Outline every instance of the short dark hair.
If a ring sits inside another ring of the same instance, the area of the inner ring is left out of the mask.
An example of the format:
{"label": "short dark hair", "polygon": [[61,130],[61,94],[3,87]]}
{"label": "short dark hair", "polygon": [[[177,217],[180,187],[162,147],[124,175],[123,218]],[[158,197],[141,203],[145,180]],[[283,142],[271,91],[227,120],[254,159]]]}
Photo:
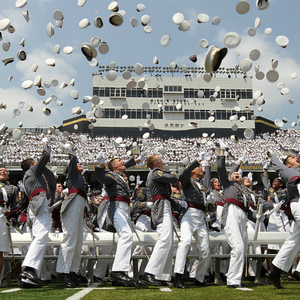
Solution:
{"label": "short dark hair", "polygon": [[293,155],[289,155],[283,159],[283,164],[287,165],[288,161],[289,158],[295,156]]}
{"label": "short dark hair", "polygon": [[25,172],[29,169],[32,164],[33,164],[34,160],[33,158],[28,158],[24,160],[21,162],[21,167],[24,172]]}
{"label": "short dark hair", "polygon": [[114,162],[117,158],[114,158],[110,160],[108,164],[108,168],[112,171],[114,171],[114,170],[113,166]]}
{"label": "short dark hair", "polygon": [[148,168],[153,169],[154,169],[155,165],[155,164],[158,160],[158,158],[156,154],[154,154],[150,156],[146,159],[146,164]]}

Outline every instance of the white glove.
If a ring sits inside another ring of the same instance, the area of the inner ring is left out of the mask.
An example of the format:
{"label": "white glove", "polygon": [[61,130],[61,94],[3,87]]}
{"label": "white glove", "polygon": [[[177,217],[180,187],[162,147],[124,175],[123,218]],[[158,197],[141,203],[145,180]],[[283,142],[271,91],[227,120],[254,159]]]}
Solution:
{"label": "white glove", "polygon": [[206,154],[205,152],[200,152],[199,154],[199,158],[201,161],[205,160]]}
{"label": "white glove", "polygon": [[145,152],[141,152],[138,158],[138,160],[140,160],[143,164],[146,158]]}
{"label": "white glove", "polygon": [[103,152],[99,152],[96,158],[96,161],[100,164],[105,164],[106,160],[105,154]]}
{"label": "white glove", "polygon": [[264,171],[265,170],[268,170],[269,164],[268,162],[265,162],[263,166]]}
{"label": "white glove", "polygon": [[151,209],[153,206],[153,202],[146,202],[147,207]]}
{"label": "white glove", "polygon": [[43,138],[42,139],[42,143],[44,144],[45,143],[49,143],[49,138],[45,137]]}
{"label": "white glove", "polygon": [[58,178],[57,172],[56,170],[53,174],[56,179]]}
{"label": "white glove", "polygon": [[247,160],[245,158],[247,154],[247,151],[244,151],[241,157],[238,158],[239,161],[245,162]]}
{"label": "white glove", "polygon": [[140,185],[144,182],[140,180],[140,176],[138,174],[136,178],[136,184],[138,185]]}
{"label": "white glove", "polygon": [[220,147],[221,149],[225,151],[226,150],[228,149],[228,145],[222,141],[221,140],[219,141]]}
{"label": "white glove", "polygon": [[23,192],[24,192],[24,186],[22,180],[19,180],[17,185],[18,185],[20,191]]}
{"label": "white glove", "polygon": [[242,178],[242,176],[243,170],[241,169],[240,168],[237,172],[239,173]]}
{"label": "white glove", "polygon": [[68,149],[68,154],[74,156],[78,155],[76,153],[76,147],[74,145],[70,145],[70,143]]}
{"label": "white glove", "polygon": [[183,201],[179,201],[179,205],[183,208],[187,209],[188,205],[187,202],[182,200]]}
{"label": "white glove", "polygon": [[208,166],[207,165],[207,160],[202,160],[201,162],[201,166],[204,167]]}
{"label": "white glove", "polygon": [[249,172],[247,177],[252,181],[253,181],[253,173],[251,172]]}

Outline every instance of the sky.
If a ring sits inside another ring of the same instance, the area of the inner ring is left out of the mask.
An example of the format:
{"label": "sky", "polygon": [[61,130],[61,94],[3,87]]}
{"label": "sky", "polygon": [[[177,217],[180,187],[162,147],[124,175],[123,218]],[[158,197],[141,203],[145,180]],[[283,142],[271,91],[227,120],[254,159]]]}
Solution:
{"label": "sky", "polygon": [[[241,38],[241,42],[236,48],[230,48],[220,67],[233,68],[249,56],[250,50],[257,49],[261,52],[259,59],[252,62],[252,67],[247,73],[253,80],[253,90],[262,92],[265,98],[262,112],[258,112],[255,105],[255,114],[272,120],[285,118],[289,121],[284,127],[290,127],[292,122],[298,122],[297,116],[300,112],[300,36],[298,32],[300,4],[300,0],[270,0],[270,6],[260,11],[256,6],[256,0],[247,0],[251,8],[246,14],[240,14],[235,10],[241,0],[166,0],[162,1],[154,0],[137,1],[133,0],[118,0],[119,9],[125,12],[123,24],[118,27],[111,25],[108,20],[112,12],[107,9],[111,0],[87,0],[83,6],[79,6],[80,0],[28,0],[25,6],[21,8],[16,7],[17,0],[0,0],[0,22],[7,17],[15,30],[12,34],[7,30],[1,31],[2,37],[0,51],[0,103],[6,104],[6,109],[0,109],[0,124],[4,123],[10,128],[17,128],[20,122],[26,127],[46,126],[60,126],[63,120],[72,117],[72,108],[79,106],[85,112],[92,110],[90,102],[83,103],[83,96],[92,96],[92,74],[97,73],[98,67],[92,67],[81,51],[81,43],[89,43],[93,37],[98,37],[109,45],[108,54],[100,54],[98,50],[96,59],[100,65],[109,65],[113,60],[119,66],[132,66],[138,62],[145,66],[153,66],[153,57],[158,56],[160,67],[169,67],[171,62],[176,62],[178,66],[203,67],[207,49],[199,47],[199,40],[206,38],[210,44],[225,48],[224,37],[227,32],[237,32]],[[265,78],[259,81],[255,76],[255,66],[259,66],[259,70],[266,74],[272,67],[272,60],[278,60],[277,69],[280,78],[275,82],[270,82]],[[24,81],[36,79],[39,74],[42,79],[42,85],[47,93],[43,96],[39,95],[36,86],[26,89],[21,86]],[[173,15],[180,12],[190,24],[190,30],[180,31],[172,19]],[[150,15],[152,32],[146,33],[140,19],[144,15]],[[54,10],[60,10],[64,16],[62,28],[55,27]],[[283,48],[276,43],[276,36],[285,35],[289,40],[287,47]],[[254,28],[257,17],[261,20],[259,27],[255,28],[256,32],[255,36],[248,36],[248,28]],[[161,36],[169,35],[171,39],[169,46],[164,47],[160,44]],[[197,23],[198,14],[207,14],[210,18],[207,23]],[[102,18],[104,26],[100,28],[94,27],[94,19],[97,15]],[[48,23],[54,24],[54,35],[49,37],[46,30]],[[26,51],[26,59],[21,61],[16,57],[19,50]],[[85,28],[79,28],[80,21],[87,18],[91,24]],[[12,56],[15,60],[5,66],[2,60]],[[74,51],[70,54],[64,54],[63,49],[70,45]],[[50,58],[55,59],[55,66],[49,66],[44,62]],[[138,27],[133,27],[129,21],[133,17],[138,20]],[[188,59],[191,54],[196,54],[198,59],[195,64]],[[278,86],[288,87],[288,93],[283,96]],[[217,16],[221,19],[220,24],[213,26],[212,19]],[[70,94],[74,90],[78,91],[79,95],[78,99],[73,99]],[[136,8],[141,3],[145,5],[145,10],[138,12]],[[3,50],[3,43],[11,43],[7,52]],[[54,79],[58,80],[58,85],[46,87]],[[52,111],[47,117],[42,110],[47,107]],[[22,13],[28,11],[30,20],[27,22]],[[61,50],[59,54],[54,51],[55,45],[60,45]],[[272,33],[268,35],[264,33],[266,28],[272,28]],[[42,102],[53,96],[53,100],[46,105]],[[31,71],[33,63],[38,65],[36,72]],[[27,111],[28,105],[32,105],[33,112]],[[70,85],[71,79],[75,80],[74,86]],[[24,48],[19,44],[24,39]],[[57,105],[58,100],[62,102],[62,106]],[[62,88],[64,81],[66,86]]]}

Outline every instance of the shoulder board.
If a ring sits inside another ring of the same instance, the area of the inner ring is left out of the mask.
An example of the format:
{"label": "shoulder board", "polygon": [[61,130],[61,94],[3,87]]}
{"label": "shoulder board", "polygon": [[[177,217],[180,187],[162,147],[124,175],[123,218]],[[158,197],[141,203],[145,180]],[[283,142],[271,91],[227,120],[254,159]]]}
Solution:
{"label": "shoulder board", "polygon": [[162,176],[164,172],[160,170],[157,171],[158,176]]}
{"label": "shoulder board", "polygon": [[109,173],[106,175],[112,178],[114,178],[114,176],[110,173]]}

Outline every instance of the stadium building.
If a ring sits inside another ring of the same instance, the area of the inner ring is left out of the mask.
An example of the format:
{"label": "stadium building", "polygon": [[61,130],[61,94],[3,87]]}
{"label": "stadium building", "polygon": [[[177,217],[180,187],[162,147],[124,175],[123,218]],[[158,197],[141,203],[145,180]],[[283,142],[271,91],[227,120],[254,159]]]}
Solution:
{"label": "stadium building", "polygon": [[172,137],[177,138],[186,136],[193,137],[201,136],[203,133],[214,134],[219,137],[227,137],[234,134],[242,138],[245,130],[262,133],[267,131],[271,132],[277,129],[273,122],[266,120],[257,122],[254,114],[252,80],[239,71],[222,68],[209,79],[205,78],[203,67],[187,68],[187,72],[183,74],[182,69],[176,69],[156,67],[144,67],[142,76],[132,78],[130,74],[135,74],[132,67],[117,67],[113,68],[102,66],[97,74],[93,74],[93,96],[99,96],[100,103],[93,101],[93,112],[85,115],[90,118],[95,116],[92,130],[88,129],[89,120],[82,116],[63,121],[62,129],[74,133],[73,124],[77,124],[78,131],[89,133],[93,136],[104,135],[108,136],[137,137],[148,131],[154,137],[168,138]]}

